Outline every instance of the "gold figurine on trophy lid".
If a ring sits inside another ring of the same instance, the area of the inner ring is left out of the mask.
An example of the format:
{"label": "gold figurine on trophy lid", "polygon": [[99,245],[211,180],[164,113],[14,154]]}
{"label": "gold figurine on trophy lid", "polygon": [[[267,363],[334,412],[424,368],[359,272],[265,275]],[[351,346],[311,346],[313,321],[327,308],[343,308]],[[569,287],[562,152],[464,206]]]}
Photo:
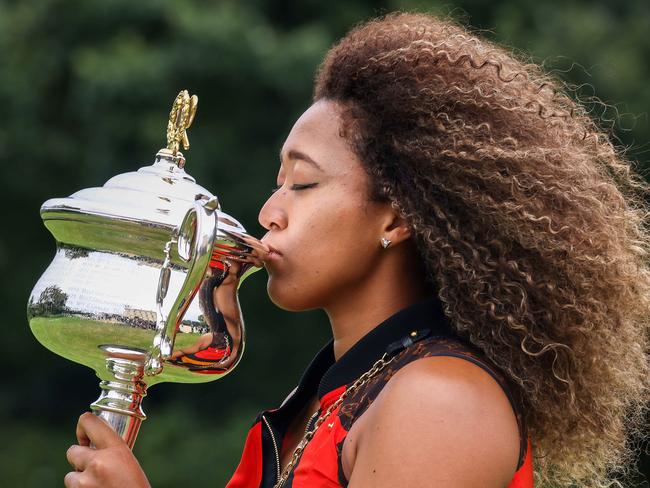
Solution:
{"label": "gold figurine on trophy lid", "polygon": [[198,99],[197,95],[189,95],[188,90],[182,90],[177,96],[173,102],[169,117],[167,128],[167,146],[160,152],[167,152],[173,157],[179,167],[183,168],[185,164],[185,159],[183,155],[178,149],[182,142],[183,149],[188,150],[190,146],[188,137],[187,130],[192,124],[196,114],[198,103]]}

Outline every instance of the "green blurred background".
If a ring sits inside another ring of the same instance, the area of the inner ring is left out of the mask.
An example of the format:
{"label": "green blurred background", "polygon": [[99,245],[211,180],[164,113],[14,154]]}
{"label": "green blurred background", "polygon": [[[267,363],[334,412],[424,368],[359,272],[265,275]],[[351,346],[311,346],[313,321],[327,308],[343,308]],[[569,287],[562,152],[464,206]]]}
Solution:
{"label": "green blurred background", "polygon": [[[29,292],[54,255],[54,241],[40,221],[39,206],[48,198],[68,195],[81,188],[101,185],[112,176],[150,164],[157,149],[163,146],[170,103],[181,88],[200,96],[198,115],[189,135],[192,145],[186,170],[219,197],[225,210],[240,219],[253,235],[263,234],[256,215],[275,182],[279,148],[297,116],[309,105],[314,71],[330,45],[357,22],[396,9],[421,10],[450,15],[482,31],[484,35],[525,53],[576,86],[576,92],[642,167],[648,166],[650,90],[650,3],[645,0],[587,2],[514,0],[436,2],[337,0],[162,1],[112,0],[94,1],[0,0],[0,161],[3,171],[1,198],[3,227],[0,233],[0,299],[6,312],[2,326],[2,362],[0,472],[1,486],[32,487],[60,486],[68,468],[64,452],[73,441],[76,418],[99,395],[98,382],[93,372],[55,356],[37,343],[28,329],[24,312]],[[155,488],[183,485],[224,486],[238,462],[245,435],[257,411],[280,402],[296,383],[305,365],[329,337],[328,325],[322,312],[295,314],[276,309],[266,296],[264,271],[249,278],[240,295],[249,331],[246,355],[236,371],[219,382],[202,385],[160,385],[151,389],[143,405],[150,418],[143,425],[135,451]],[[589,101],[594,94],[607,103],[607,107]],[[647,458],[641,459],[642,470],[647,471]]]}

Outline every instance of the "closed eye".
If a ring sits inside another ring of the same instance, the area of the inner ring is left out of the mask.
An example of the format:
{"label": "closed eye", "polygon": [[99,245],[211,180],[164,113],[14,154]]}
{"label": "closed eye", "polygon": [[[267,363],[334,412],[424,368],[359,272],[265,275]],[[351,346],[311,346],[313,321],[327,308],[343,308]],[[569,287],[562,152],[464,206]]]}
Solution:
{"label": "closed eye", "polygon": [[[294,184],[289,188],[292,190],[297,191],[312,188],[318,185],[318,183],[311,183],[307,184]],[[282,186],[283,185],[280,185],[273,188],[272,187],[271,193],[274,193],[279,190]]]}

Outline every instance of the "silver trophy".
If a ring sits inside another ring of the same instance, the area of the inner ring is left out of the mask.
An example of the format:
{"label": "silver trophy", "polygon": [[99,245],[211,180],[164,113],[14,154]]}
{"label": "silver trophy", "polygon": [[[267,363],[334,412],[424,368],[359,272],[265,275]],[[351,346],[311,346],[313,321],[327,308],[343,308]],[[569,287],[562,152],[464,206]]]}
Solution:
{"label": "silver trophy", "polygon": [[56,253],[52,262],[35,285],[28,302],[28,320],[33,334],[47,348],[59,355],[94,369],[100,379],[101,394],[90,408],[104,418],[132,448],[141,423],[146,418],[140,404],[149,386],[161,382],[201,383],[218,379],[233,370],[242,356],[245,342],[245,330],[238,298],[238,287],[247,276],[260,269],[260,242],[249,235],[238,221],[221,211],[217,197],[201,186],[184,169],[185,159],[178,147],[190,148],[186,132],[196,114],[197,98],[182,90],[172,105],[167,131],[167,146],[157,153],[153,164],[112,178],[101,188],[83,189],[66,198],[52,198],[41,206],[41,218],[56,240]]}

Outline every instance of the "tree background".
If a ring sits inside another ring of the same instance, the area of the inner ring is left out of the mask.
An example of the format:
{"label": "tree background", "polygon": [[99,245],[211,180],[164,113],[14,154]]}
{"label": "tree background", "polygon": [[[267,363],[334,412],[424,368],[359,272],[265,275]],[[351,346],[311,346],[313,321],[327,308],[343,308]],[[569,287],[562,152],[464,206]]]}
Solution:
{"label": "tree background", "polygon": [[[644,169],[648,164],[650,89],[650,4],[645,0],[610,1],[458,0],[452,2],[393,0],[255,0],[243,1],[162,0],[138,1],[116,0],[0,0],[0,161],[3,171],[1,198],[3,228],[0,232],[0,298],[5,309],[2,340],[0,411],[4,440],[0,445],[0,476],[3,486],[36,487],[60,486],[68,467],[64,452],[74,441],[76,419],[100,393],[94,372],[49,353],[31,336],[24,313],[31,288],[53,257],[55,242],[40,220],[38,207],[48,198],[66,196],[82,188],[101,185],[112,176],[150,164],[157,149],[163,146],[170,103],[181,88],[200,95],[199,110],[190,134],[187,171],[219,197],[225,210],[240,219],[253,235],[263,235],[256,216],[275,181],[279,149],[297,116],[310,104],[313,74],[329,46],[357,22],[396,9],[430,11],[454,17],[544,66],[576,87],[575,92]],[[266,296],[264,271],[248,279],[240,294],[248,329],[247,351],[237,371],[218,382],[201,385],[159,385],[151,389],[143,407],[150,417],[142,427],[135,451],[155,487],[174,487],[184,483],[222,487],[237,465],[245,436],[257,411],[280,402],[296,383],[305,365],[330,335],[323,313],[292,314],[276,309]],[[648,458],[641,458],[642,469],[647,472]],[[593,103],[594,94],[608,105]]]}

